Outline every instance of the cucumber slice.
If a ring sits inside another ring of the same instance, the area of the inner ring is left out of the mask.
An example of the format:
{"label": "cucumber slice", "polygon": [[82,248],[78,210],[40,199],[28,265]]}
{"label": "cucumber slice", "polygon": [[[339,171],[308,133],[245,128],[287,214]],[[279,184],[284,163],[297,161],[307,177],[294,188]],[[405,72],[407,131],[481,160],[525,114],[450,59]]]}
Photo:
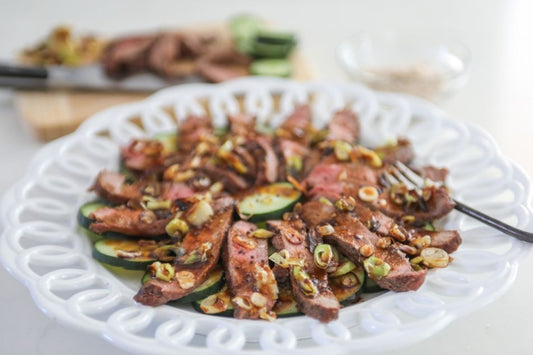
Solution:
{"label": "cucumber slice", "polygon": [[273,309],[273,310],[279,318],[293,317],[296,316],[303,315],[303,313],[299,311],[297,303],[293,298],[292,300],[288,301],[277,301]]}
{"label": "cucumber slice", "polygon": [[228,24],[231,34],[233,38],[236,43],[237,50],[245,54],[251,54],[255,38],[259,30],[261,21],[257,17],[250,15],[243,14],[245,15],[239,15],[231,18]]}
{"label": "cucumber slice", "polygon": [[92,201],[84,204],[79,208],[77,216],[77,221],[80,226],[84,228],[89,228],[89,226],[94,220],[88,217],[90,214],[98,209],[103,207],[107,207],[108,205],[101,201]]}
{"label": "cucumber slice", "polygon": [[177,149],[177,133],[175,132],[163,132],[165,133],[160,133],[153,136],[153,139],[162,143],[163,147],[163,155],[167,155],[176,151]]}
{"label": "cucumber slice", "polygon": [[83,227],[79,225],[77,228],[77,231],[81,234],[83,234],[88,237],[93,244],[97,241],[101,239],[102,239],[102,235],[93,232],[87,228]]}
{"label": "cucumber slice", "polygon": [[250,72],[252,75],[267,76],[290,77],[292,73],[292,64],[288,60],[284,59],[262,59],[253,61],[250,67]]}
{"label": "cucumber slice", "polygon": [[292,293],[290,284],[286,283],[281,283],[283,284],[278,284],[279,290],[278,299],[275,304],[272,310],[281,318],[286,317],[290,317],[304,314],[298,310],[297,303],[294,298]]}
{"label": "cucumber slice", "polygon": [[259,222],[271,219],[278,219],[282,217],[283,213],[292,210],[293,206],[298,202],[301,196],[301,192],[297,190],[289,183],[281,182],[259,187],[248,192],[237,204],[237,211],[241,218],[253,222]]}
{"label": "cucumber slice", "polygon": [[226,287],[222,287],[224,288],[218,292],[211,295],[200,300],[198,300],[192,303],[193,308],[200,313],[212,315],[232,317],[234,312],[233,304],[231,302],[231,297]]}
{"label": "cucumber slice", "polygon": [[363,292],[366,293],[373,293],[383,291],[386,289],[381,288],[376,282],[365,274],[365,282],[363,288]]}
{"label": "cucumber slice", "polygon": [[253,43],[254,43],[253,39],[240,39],[242,40],[238,40],[236,46],[238,52],[248,55],[251,55],[252,53],[253,47]]}
{"label": "cucumber slice", "polygon": [[121,159],[120,158],[119,167],[119,172],[122,174],[126,177],[125,182],[128,183],[133,183],[138,180],[138,179],[135,173],[127,167],[125,165],[123,160]]}
{"label": "cucumber slice", "polygon": [[[234,312],[234,308],[231,302],[231,297],[226,287],[217,293],[200,300],[198,300],[192,303],[194,309],[200,313],[219,316],[227,316],[232,317]],[[284,286],[282,284],[278,300],[272,310],[276,313],[278,317],[287,317],[299,315],[303,315],[298,310],[296,301],[294,299],[290,290],[290,285]],[[212,302],[214,297],[217,302]]]}
{"label": "cucumber slice", "polygon": [[294,46],[297,42],[296,38],[294,34],[290,32],[278,31],[262,29],[257,33],[256,41],[265,43],[278,44],[289,45]]}
{"label": "cucumber slice", "polygon": [[[94,243],[93,257],[97,260],[105,264],[116,266],[131,270],[143,270],[150,264],[156,260],[156,258],[150,256],[150,253],[157,248],[157,244],[142,246],[135,240],[129,239],[101,239]],[[128,255],[127,253],[138,254],[137,256],[132,257],[118,256],[122,254]]]}
{"label": "cucumber slice", "polygon": [[[359,266],[355,269],[347,273],[347,274],[332,278],[329,279],[329,284],[333,292],[339,301],[343,305],[349,305],[355,300],[357,292],[361,291],[365,282],[365,272],[363,268]],[[346,282],[348,282],[349,286],[346,286]]]}
{"label": "cucumber slice", "polygon": [[[213,269],[206,280],[191,293],[177,300],[173,301],[167,303],[167,305],[176,306],[180,306],[189,303],[204,299],[208,296],[216,293],[220,291],[224,285],[224,277],[223,269],[219,266]],[[146,272],[141,279],[141,283],[143,284],[152,279],[151,273]]]}
{"label": "cucumber slice", "polygon": [[223,137],[228,134],[229,130],[229,127],[227,126],[223,126],[219,127],[214,127],[213,132],[214,135],[218,137]]}
{"label": "cucumber slice", "polygon": [[260,58],[276,58],[285,59],[289,55],[292,50],[294,46],[293,44],[280,43],[274,43],[262,42],[255,40],[251,46],[251,50],[250,54],[255,57]]}
{"label": "cucumber slice", "polygon": [[227,309],[223,311],[216,313],[207,313],[202,310],[201,305],[201,301],[203,300],[199,300],[191,303],[193,307],[197,312],[209,315],[219,316],[228,317],[233,317],[234,311],[233,306],[230,301],[230,303]]}
{"label": "cucumber slice", "polygon": [[425,222],[424,228],[425,230],[430,231],[436,231],[436,229],[432,222],[427,222],[426,224]]}
{"label": "cucumber slice", "polygon": [[143,285],[147,282],[153,279],[153,278],[150,272],[145,272],[142,277],[141,280],[141,284]]}
{"label": "cucumber slice", "polygon": [[254,39],[249,52],[252,56],[260,58],[286,58],[290,53],[296,44],[296,39],[293,33],[269,30],[261,30]]}
{"label": "cucumber slice", "polygon": [[89,235],[93,240],[95,236],[99,236],[96,240],[103,238],[116,239],[126,239],[137,240],[140,238],[122,234],[117,232],[110,231],[100,234],[90,231],[89,226],[94,220],[88,217],[90,214],[100,208],[105,207],[109,207],[109,205],[99,200],[94,201],[88,202],[82,205],[78,211],[77,218],[78,225],[82,228],[85,233]]}
{"label": "cucumber slice", "polygon": [[261,24],[260,19],[255,16],[248,14],[242,14],[233,17],[230,19],[228,25],[233,38],[237,40],[253,39],[259,31]]}
{"label": "cucumber slice", "polygon": [[256,125],[255,130],[256,128],[256,132],[262,134],[266,135],[273,136],[276,130],[269,125],[264,123],[259,123],[261,124]]}

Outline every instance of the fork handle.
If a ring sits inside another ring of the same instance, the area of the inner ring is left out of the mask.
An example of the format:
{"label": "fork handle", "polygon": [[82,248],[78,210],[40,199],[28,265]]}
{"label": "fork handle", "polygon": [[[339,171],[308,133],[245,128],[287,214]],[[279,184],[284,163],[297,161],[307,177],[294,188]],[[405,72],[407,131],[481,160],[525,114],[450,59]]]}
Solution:
{"label": "fork handle", "polygon": [[455,209],[471,217],[496,229],[504,233],[530,243],[533,243],[533,233],[526,232],[511,226],[496,219],[487,215],[464,204],[455,200],[456,205]]}
{"label": "fork handle", "polygon": [[0,76],[3,77],[27,78],[30,79],[45,79],[49,76],[47,69],[43,67],[29,67],[19,66],[0,64]]}

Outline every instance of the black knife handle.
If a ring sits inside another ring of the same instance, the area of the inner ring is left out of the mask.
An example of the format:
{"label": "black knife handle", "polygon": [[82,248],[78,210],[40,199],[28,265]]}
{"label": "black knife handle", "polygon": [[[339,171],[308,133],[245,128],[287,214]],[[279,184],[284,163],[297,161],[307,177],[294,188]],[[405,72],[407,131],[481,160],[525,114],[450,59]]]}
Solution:
{"label": "black knife handle", "polygon": [[41,90],[47,88],[47,81],[49,74],[46,68],[42,67],[27,67],[10,65],[0,64],[0,88],[2,88],[32,90]]}
{"label": "black knife handle", "polygon": [[20,66],[6,65],[0,64],[0,77],[24,78],[31,79],[46,79],[48,76],[48,72],[46,68],[42,67],[26,67]]}

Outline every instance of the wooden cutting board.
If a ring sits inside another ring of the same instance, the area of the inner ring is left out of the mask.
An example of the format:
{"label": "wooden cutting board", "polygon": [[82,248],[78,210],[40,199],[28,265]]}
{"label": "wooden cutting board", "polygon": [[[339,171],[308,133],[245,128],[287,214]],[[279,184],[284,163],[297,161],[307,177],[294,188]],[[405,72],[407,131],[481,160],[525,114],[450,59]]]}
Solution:
{"label": "wooden cutting board", "polygon": [[[35,91],[18,91],[15,96],[15,101],[22,118],[33,134],[42,141],[48,141],[72,132],[86,119],[95,113],[115,105],[141,100],[148,94],[128,93],[106,93],[62,91],[43,92]],[[294,53],[291,59],[293,63],[294,72],[292,78],[296,80],[308,80],[316,78],[309,64],[300,53]]]}

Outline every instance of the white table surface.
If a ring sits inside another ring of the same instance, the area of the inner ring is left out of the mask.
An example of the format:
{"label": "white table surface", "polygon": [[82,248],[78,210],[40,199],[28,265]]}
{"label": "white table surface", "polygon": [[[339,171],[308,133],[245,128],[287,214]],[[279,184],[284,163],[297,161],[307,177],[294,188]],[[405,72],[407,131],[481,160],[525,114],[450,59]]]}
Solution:
{"label": "white table surface", "polygon": [[[68,1],[40,1],[16,0],[2,3],[0,14],[0,60],[13,58],[15,51],[24,45],[33,42],[57,24],[68,23],[79,29],[97,30],[105,34],[113,34],[224,20],[237,12],[253,12],[277,24],[296,30],[300,37],[302,49],[316,69],[318,80],[343,81],[347,79],[337,64],[334,55],[335,47],[344,36],[363,30],[389,28],[446,31],[461,39],[471,48],[473,59],[470,80],[455,96],[440,105],[454,118],[482,126],[492,134],[505,154],[524,168],[533,177],[533,162],[530,145],[533,133],[533,40],[532,2],[484,0],[476,1],[451,0],[437,1],[347,1],[332,0],[319,2],[279,0],[257,1],[111,1],[95,0],[82,2]],[[405,349],[398,350],[395,354],[533,354],[533,344],[530,339],[533,328],[532,282],[527,271],[533,269],[532,257],[523,262],[515,283],[506,294],[493,303],[454,321],[437,334]],[[64,327],[45,315],[35,306],[27,289],[0,267],[0,354],[44,354],[48,355],[119,354],[125,353],[103,339]],[[0,194],[24,175],[26,163],[41,146],[23,125],[9,91],[0,91],[0,161],[2,165],[0,176]]]}

